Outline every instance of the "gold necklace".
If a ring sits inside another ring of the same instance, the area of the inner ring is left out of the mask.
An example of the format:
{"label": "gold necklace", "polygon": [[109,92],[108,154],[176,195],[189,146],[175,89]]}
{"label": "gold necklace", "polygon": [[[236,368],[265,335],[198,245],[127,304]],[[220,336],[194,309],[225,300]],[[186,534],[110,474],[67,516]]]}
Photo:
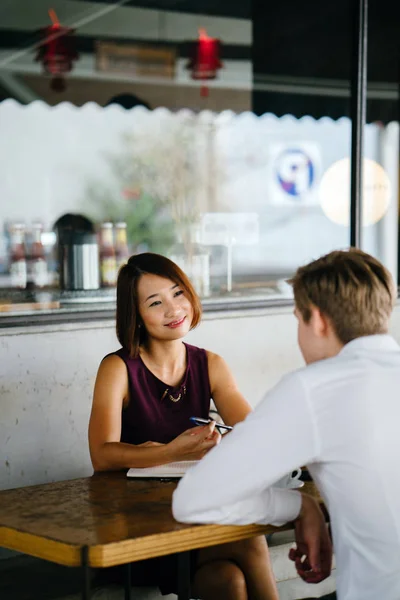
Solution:
{"label": "gold necklace", "polygon": [[169,392],[169,388],[166,388],[161,398],[161,402],[167,395],[169,399],[169,400],[175,403],[181,400],[182,397],[185,396],[186,392],[186,387],[184,384],[183,386],[177,397],[175,397],[171,394]]}

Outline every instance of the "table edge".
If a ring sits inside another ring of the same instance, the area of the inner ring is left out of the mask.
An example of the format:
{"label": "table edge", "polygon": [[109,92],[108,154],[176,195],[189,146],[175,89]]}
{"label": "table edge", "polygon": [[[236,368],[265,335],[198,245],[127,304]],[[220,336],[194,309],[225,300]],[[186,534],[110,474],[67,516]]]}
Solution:
{"label": "table edge", "polygon": [[269,534],[293,528],[293,524],[288,523],[284,526],[276,527],[269,525],[221,525],[217,524],[203,525],[195,525],[191,527],[175,531],[151,535],[136,539],[129,539],[113,543],[101,545],[96,545],[89,547],[89,566],[103,568],[182,552],[241,540],[256,536]]}
{"label": "table edge", "polygon": [[13,550],[52,562],[66,566],[79,566],[81,563],[81,546],[70,544],[47,538],[34,534],[22,532],[18,530],[0,525],[0,546],[9,550]]}
{"label": "table edge", "polygon": [[[275,527],[271,525],[195,525],[191,527],[171,532],[162,533],[105,544],[99,544],[88,546],[88,562],[90,567],[103,568],[142,560],[241,540],[260,535],[264,535],[293,528],[293,524],[289,523],[280,527]],[[5,527],[0,527],[0,546],[8,549],[17,551],[38,558],[66,566],[76,567],[82,564],[81,555],[83,546],[73,545]]]}

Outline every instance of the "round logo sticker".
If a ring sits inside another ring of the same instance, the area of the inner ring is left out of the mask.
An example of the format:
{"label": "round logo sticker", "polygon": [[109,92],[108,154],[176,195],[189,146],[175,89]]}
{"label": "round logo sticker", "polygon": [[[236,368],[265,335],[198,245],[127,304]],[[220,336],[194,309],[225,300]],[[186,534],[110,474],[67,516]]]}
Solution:
{"label": "round logo sticker", "polygon": [[300,199],[300,197],[310,190],[314,182],[315,176],[315,168],[312,161],[308,155],[301,149],[292,148],[286,150],[279,155],[276,161],[275,171],[278,182],[282,190],[287,194],[293,197],[293,199]]}

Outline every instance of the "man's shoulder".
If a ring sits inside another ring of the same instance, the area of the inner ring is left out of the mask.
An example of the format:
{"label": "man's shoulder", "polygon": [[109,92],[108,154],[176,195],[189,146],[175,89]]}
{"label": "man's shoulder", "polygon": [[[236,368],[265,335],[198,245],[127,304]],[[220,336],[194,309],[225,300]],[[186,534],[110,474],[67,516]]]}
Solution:
{"label": "man's shoulder", "polygon": [[346,364],[339,355],[336,356],[317,361],[308,365],[306,365],[292,372],[293,377],[302,383],[305,387],[310,389],[324,385],[328,385],[334,380],[339,378],[342,379],[344,375],[343,369]]}

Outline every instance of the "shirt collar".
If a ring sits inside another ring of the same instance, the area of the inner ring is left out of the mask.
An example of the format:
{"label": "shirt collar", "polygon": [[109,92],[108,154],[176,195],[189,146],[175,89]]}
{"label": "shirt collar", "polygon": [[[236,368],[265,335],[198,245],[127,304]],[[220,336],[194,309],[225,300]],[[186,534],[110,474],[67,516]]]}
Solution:
{"label": "shirt collar", "polygon": [[400,347],[393,337],[388,334],[378,334],[359,337],[347,343],[340,351],[338,355],[348,354],[349,353],[360,349],[374,351],[399,351]]}

